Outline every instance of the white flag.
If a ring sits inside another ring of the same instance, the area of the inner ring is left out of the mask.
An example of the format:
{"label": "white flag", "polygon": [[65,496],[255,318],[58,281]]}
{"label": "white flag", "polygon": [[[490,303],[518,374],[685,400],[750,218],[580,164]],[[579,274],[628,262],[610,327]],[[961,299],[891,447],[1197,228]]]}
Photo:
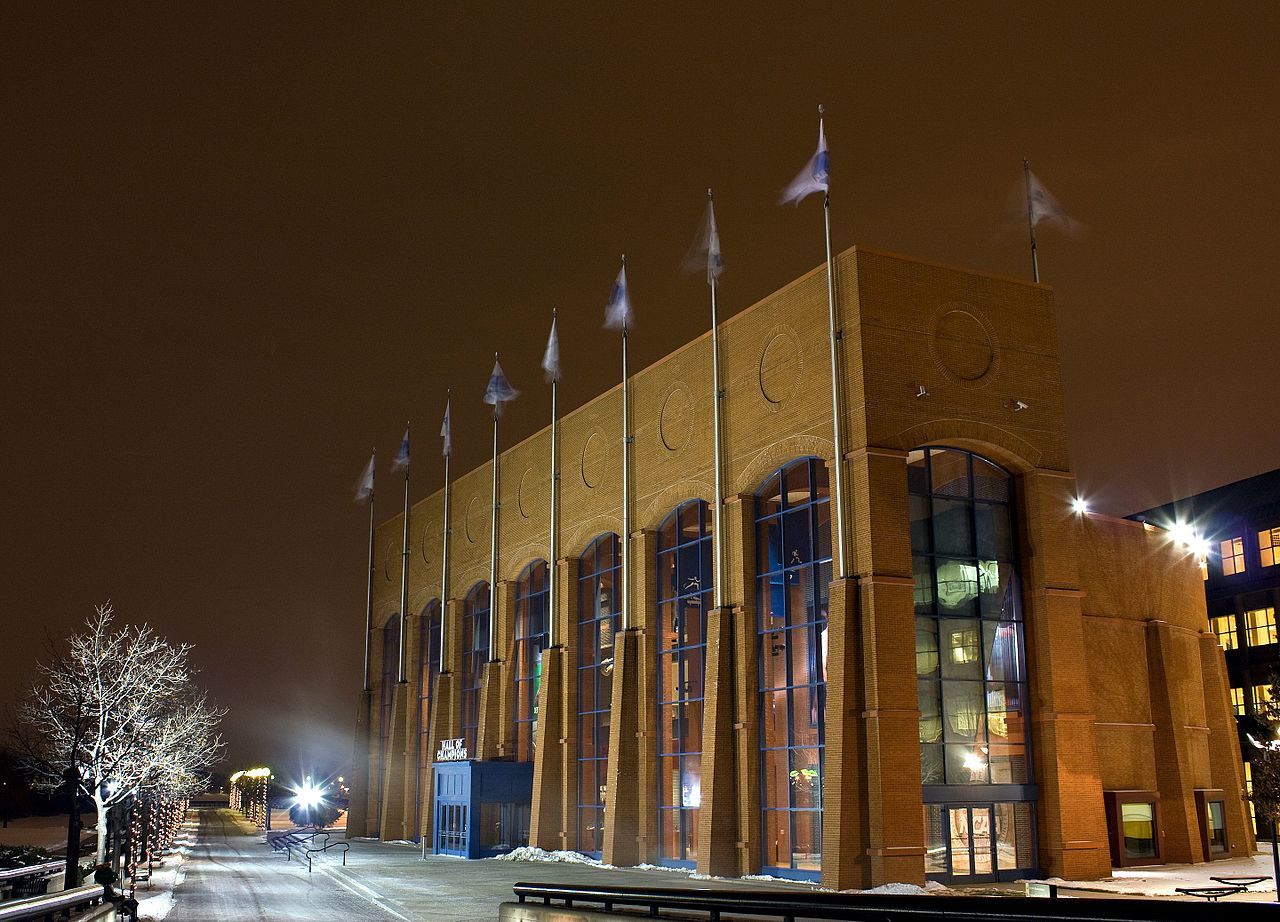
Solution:
{"label": "white flag", "polygon": [[809,195],[818,192],[829,192],[829,159],[822,118],[820,116],[818,148],[802,170],[784,191],[780,199],[779,204],[798,203]]}
{"label": "white flag", "polygon": [[512,401],[518,397],[520,392],[513,387],[506,377],[496,357],[495,364],[483,398],[484,402],[494,407],[494,413],[495,417],[500,415],[504,404]]}
{"label": "white flag", "polygon": [[633,315],[629,297],[626,275],[625,256],[623,262],[610,294],[609,300],[606,306],[604,328],[614,330],[627,330],[633,325]]}
{"label": "white flag", "polygon": [[357,501],[365,499],[373,495],[374,489],[375,465],[376,452],[371,457],[363,471],[355,487],[355,497]]}
{"label": "white flag", "polygon": [[553,321],[541,366],[544,370],[547,383],[556,382],[560,377],[560,350],[557,331],[556,321],[553,316]]}
{"label": "white flag", "polygon": [[447,458],[451,455],[451,398],[447,401],[440,434],[443,442],[442,451],[442,455]]}
{"label": "white flag", "polygon": [[1028,217],[1032,227],[1036,227],[1043,221],[1057,221],[1066,229],[1071,230],[1076,224],[1059,203],[1047,190],[1035,174],[1028,169],[1027,174]]}
{"label": "white flag", "polygon": [[392,464],[392,470],[395,471],[405,470],[409,468],[410,460],[410,431],[408,426],[405,431],[396,456]]}
{"label": "white flag", "polygon": [[720,241],[710,190],[708,190],[708,204],[697,236],[682,265],[683,270],[690,272],[700,272],[705,268],[708,284],[718,279],[723,270],[723,264]]}

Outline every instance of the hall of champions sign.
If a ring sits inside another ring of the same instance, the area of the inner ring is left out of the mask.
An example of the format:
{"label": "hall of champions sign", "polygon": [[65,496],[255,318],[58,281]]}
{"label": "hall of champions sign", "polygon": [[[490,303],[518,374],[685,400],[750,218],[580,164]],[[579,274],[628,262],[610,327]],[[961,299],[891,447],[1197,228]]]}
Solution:
{"label": "hall of champions sign", "polygon": [[436,761],[468,761],[468,751],[464,744],[464,738],[441,740],[436,756]]}

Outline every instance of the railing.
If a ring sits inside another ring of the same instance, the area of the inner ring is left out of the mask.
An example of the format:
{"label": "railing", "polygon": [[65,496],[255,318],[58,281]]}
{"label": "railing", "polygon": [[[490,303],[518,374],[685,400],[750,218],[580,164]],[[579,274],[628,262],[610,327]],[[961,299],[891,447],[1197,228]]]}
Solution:
{"label": "railing", "polygon": [[100,885],[88,885],[47,895],[27,898],[0,904],[0,922],[14,922],[14,920],[28,920],[52,918],[56,913],[67,913],[95,905],[104,899],[105,889]]}
{"label": "railing", "polygon": [[[505,904],[501,919],[537,918],[541,907],[528,905],[531,900],[568,909],[582,903],[612,912],[619,908],[646,909],[651,917],[662,918],[669,912],[700,913],[710,922],[719,922],[722,912],[728,917],[750,916],[786,922],[808,919],[834,919],[871,922],[920,922],[924,920],[1000,920],[1004,922],[1052,922],[1056,920],[1088,920],[1092,922],[1204,922],[1206,906],[1199,902],[1109,899],[1041,899],[1022,897],[914,896],[747,889],[586,887],[582,886],[554,886],[521,882],[512,889],[522,907]],[[1260,917],[1258,903],[1216,903],[1213,908],[1214,920],[1252,920]],[[521,908],[533,910],[522,917]]]}
{"label": "railing", "polygon": [[65,870],[65,860],[58,860],[40,864],[17,868],[0,869],[0,881],[31,876],[40,876],[56,874]]}
{"label": "railing", "polygon": [[350,847],[346,841],[333,842],[320,847],[310,847],[304,848],[303,852],[308,864],[308,872],[311,873],[312,869],[312,855],[316,853],[322,853],[332,848],[341,848],[342,852],[342,863],[345,867],[348,852]]}

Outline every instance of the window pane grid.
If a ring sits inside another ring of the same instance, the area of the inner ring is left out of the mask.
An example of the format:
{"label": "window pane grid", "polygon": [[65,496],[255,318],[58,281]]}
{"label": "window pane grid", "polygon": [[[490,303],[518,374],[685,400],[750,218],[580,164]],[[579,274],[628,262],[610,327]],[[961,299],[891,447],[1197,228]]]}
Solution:
{"label": "window pane grid", "polygon": [[1280,526],[1258,531],[1258,540],[1261,566],[1273,566],[1280,562]]}
{"label": "window pane grid", "polygon": [[489,585],[485,582],[480,582],[472,589],[464,601],[462,631],[464,648],[462,659],[462,730],[465,747],[470,757],[476,757],[480,691],[483,669],[488,657],[488,642],[490,599]]}
{"label": "window pane grid", "polygon": [[577,798],[578,811],[577,848],[585,852],[601,852],[603,844],[603,829],[607,794],[605,790],[609,742],[609,727],[615,638],[621,624],[616,602],[616,590],[620,573],[619,540],[610,533],[597,539],[582,553],[579,583],[578,666],[578,775]]}
{"label": "window pane grid", "polygon": [[1245,612],[1246,642],[1250,647],[1264,646],[1277,643],[1277,636],[1275,612],[1274,607],[1266,607]]}
{"label": "window pane grid", "polygon": [[1220,542],[1219,548],[1223,575],[1228,576],[1245,572],[1245,564],[1242,537],[1232,537]]}
{"label": "window pane grid", "polygon": [[516,666],[514,685],[515,706],[514,710],[516,757],[518,761],[532,761],[536,744],[538,721],[538,695],[541,679],[542,652],[546,648],[549,592],[549,570],[547,562],[539,560],[526,567],[517,581],[515,597],[515,618],[512,660]]}

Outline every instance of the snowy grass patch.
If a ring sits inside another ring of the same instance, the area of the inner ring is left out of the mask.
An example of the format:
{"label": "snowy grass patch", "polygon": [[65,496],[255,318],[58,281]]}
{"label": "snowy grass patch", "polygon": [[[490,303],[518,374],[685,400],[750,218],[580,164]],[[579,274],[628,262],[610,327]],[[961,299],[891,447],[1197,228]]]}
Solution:
{"label": "snowy grass patch", "polygon": [[599,860],[575,851],[560,850],[550,851],[534,846],[521,846],[503,855],[497,856],[485,860],[506,861],[519,861],[542,862],[587,865],[602,868],[614,868]]}

